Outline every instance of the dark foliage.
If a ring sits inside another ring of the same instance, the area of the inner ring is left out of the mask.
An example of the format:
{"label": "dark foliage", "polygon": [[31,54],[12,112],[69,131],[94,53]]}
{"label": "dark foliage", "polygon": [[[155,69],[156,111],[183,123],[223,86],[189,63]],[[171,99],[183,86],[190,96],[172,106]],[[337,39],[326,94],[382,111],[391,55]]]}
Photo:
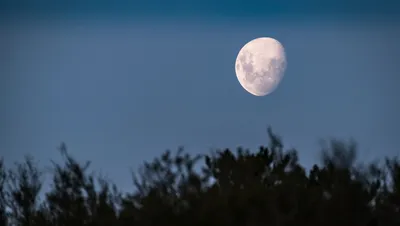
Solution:
{"label": "dark foliage", "polygon": [[322,150],[322,164],[317,164],[306,170],[299,162],[296,150],[284,151],[281,140],[268,129],[270,144],[266,147],[260,147],[258,151],[251,151],[240,148],[235,152],[228,150],[218,150],[211,154],[202,156],[192,156],[180,149],[174,154],[168,150],[161,156],[148,163],[144,163],[138,172],[132,173],[134,187],[130,193],[123,194],[110,182],[89,172],[89,162],[80,163],[69,155],[64,144],[59,148],[64,160],[63,164],[53,164],[51,189],[44,194],[42,190],[43,174],[31,157],[9,169],[0,160],[0,225],[33,226],[175,226],[183,225],[200,226],[219,226],[223,225],[238,226],[296,226],[300,225],[317,226],[343,225],[360,226],[400,226],[400,162],[396,159],[386,158],[383,164],[372,163],[361,165],[356,162],[356,145],[352,142],[330,141]]}

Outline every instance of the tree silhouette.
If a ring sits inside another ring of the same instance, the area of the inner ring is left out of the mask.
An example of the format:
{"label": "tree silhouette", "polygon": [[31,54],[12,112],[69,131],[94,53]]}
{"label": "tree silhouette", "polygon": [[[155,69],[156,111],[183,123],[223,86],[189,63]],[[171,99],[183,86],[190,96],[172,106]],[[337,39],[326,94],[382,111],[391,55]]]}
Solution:
{"label": "tree silhouette", "polygon": [[127,193],[123,193],[113,184],[90,170],[90,162],[79,162],[68,153],[65,143],[60,146],[60,153],[63,158],[62,164],[53,162],[51,170],[52,180],[50,190],[41,195],[44,171],[39,168],[32,157],[26,157],[24,161],[8,168],[0,160],[0,225],[31,226],[140,226],[188,225],[197,226],[207,225],[256,226],[266,225],[277,226],[307,225],[311,226],[330,225],[377,226],[400,226],[400,162],[395,158],[385,158],[384,163],[374,162],[361,164],[357,162],[357,143],[332,140],[323,144],[321,152],[321,164],[314,164],[309,171],[300,164],[297,150],[284,150],[283,141],[268,128],[269,145],[260,147],[256,152],[239,147],[235,152],[228,149],[217,150],[207,155],[191,155],[180,148],[176,152],[166,151],[161,156],[143,164],[137,171],[132,172],[133,189]]}
{"label": "tree silhouette", "polygon": [[7,205],[6,204],[6,192],[5,187],[6,183],[7,175],[6,169],[4,165],[4,161],[2,157],[0,160],[0,226],[6,226],[8,222],[6,210]]}

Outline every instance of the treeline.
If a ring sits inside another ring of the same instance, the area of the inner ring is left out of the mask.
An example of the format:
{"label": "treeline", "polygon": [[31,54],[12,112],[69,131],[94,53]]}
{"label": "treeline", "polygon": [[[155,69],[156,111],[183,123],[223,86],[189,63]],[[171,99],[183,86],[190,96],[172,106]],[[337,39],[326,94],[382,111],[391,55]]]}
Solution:
{"label": "treeline", "polygon": [[89,163],[78,161],[69,155],[64,144],[59,148],[65,162],[59,164],[53,163],[51,189],[43,195],[42,188],[44,171],[38,168],[33,158],[28,157],[13,167],[7,168],[1,160],[0,167],[0,225],[31,226],[185,226],[296,226],[300,225],[315,226],[336,226],[340,225],[363,226],[400,226],[400,162],[395,158],[386,158],[380,163],[357,164],[356,159],[356,144],[349,142],[331,141],[321,153],[321,163],[311,166],[308,171],[298,162],[298,154],[296,150],[284,150],[281,140],[269,130],[269,145],[256,151],[245,150],[240,148],[236,151],[222,150],[206,155],[190,155],[182,150],[173,153],[168,151],[158,158],[145,164],[137,171],[133,173],[133,185],[131,193],[123,193],[112,183],[89,171]]}

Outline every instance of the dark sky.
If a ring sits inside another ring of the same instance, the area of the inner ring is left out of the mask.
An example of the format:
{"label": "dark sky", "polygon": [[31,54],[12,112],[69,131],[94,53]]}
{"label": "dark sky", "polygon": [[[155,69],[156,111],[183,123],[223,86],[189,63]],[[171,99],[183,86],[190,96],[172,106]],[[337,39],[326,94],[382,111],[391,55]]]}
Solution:
{"label": "dark sky", "polygon": [[[206,153],[209,149],[241,146],[253,148],[266,143],[266,128],[269,124],[283,139],[287,147],[296,147],[304,164],[308,165],[318,160],[318,138],[353,138],[360,143],[360,159],[365,160],[398,154],[400,115],[399,97],[400,21],[393,13],[399,6],[389,1],[379,4],[372,1],[363,1],[363,6],[353,1],[302,1],[248,1],[177,1],[116,1],[112,4],[104,1],[87,1],[83,4],[26,4],[21,6],[5,1],[1,1],[3,16],[0,21],[0,152],[8,164],[20,160],[26,154],[32,154],[45,166],[52,159],[60,159],[56,148],[62,140],[68,145],[70,153],[80,159],[92,160],[94,169],[100,170],[124,188],[129,186],[129,167],[135,169],[145,160],[149,160],[167,149],[175,150],[182,144],[190,153]],[[288,67],[283,81],[273,94],[263,97],[256,97],[249,94],[241,87],[235,76],[234,63],[237,53],[245,43],[259,36],[270,36],[279,40],[285,48],[288,60]]]}

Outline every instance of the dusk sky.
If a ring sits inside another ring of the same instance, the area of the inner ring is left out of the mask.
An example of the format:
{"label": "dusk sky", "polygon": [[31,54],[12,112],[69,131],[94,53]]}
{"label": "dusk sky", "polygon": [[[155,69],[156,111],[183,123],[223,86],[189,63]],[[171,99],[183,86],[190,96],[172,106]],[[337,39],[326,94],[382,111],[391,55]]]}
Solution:
{"label": "dusk sky", "polygon": [[[27,154],[31,154],[43,165],[49,165],[51,159],[60,160],[57,148],[62,141],[66,143],[71,154],[80,160],[91,160],[94,169],[102,172],[123,188],[130,187],[129,168],[136,169],[143,161],[152,159],[167,149],[174,151],[182,144],[189,153],[207,153],[213,148],[233,148],[240,146],[254,148],[267,143],[266,129],[268,125],[281,136],[287,148],[295,147],[299,152],[301,162],[308,166],[319,159],[318,138],[354,138],[360,145],[360,161],[399,154],[400,122],[399,79],[400,63],[400,17],[393,14],[400,7],[389,1],[378,5],[372,1],[363,1],[365,5],[356,5],[354,1],[319,1],[318,5],[303,0],[301,5],[295,1],[221,1],[173,1],[117,1],[108,4],[104,1],[87,1],[83,4],[68,5],[58,4],[17,6],[1,1],[0,35],[0,156],[4,156],[7,165],[20,160]],[[285,76],[278,88],[272,94],[262,97],[252,96],[241,87],[235,75],[234,62],[239,49],[249,41],[259,36],[268,36],[278,39],[285,48],[288,62]]]}

